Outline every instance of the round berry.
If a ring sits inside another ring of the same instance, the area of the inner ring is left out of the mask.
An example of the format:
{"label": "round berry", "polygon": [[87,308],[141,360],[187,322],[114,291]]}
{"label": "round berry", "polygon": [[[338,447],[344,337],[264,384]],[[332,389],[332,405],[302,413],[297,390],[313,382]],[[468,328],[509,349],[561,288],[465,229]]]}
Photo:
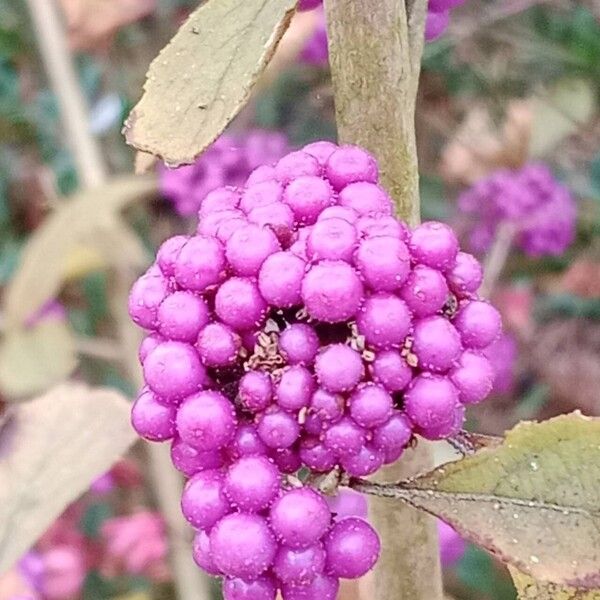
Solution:
{"label": "round berry", "polygon": [[338,597],[339,583],[338,579],[325,575],[317,575],[311,583],[307,584],[284,584],[282,587],[282,596],[283,600],[334,600]]}
{"label": "round berry", "polygon": [[449,374],[451,380],[459,391],[461,402],[467,404],[477,404],[486,398],[492,390],[495,376],[494,370],[489,360],[481,354],[472,350],[466,350],[461,356],[456,367],[451,370]]}
{"label": "round berry", "polygon": [[146,336],[142,341],[139,348],[138,353],[138,357],[141,364],[145,361],[146,357],[161,343],[166,340],[160,335],[156,333],[153,333]]}
{"label": "round berry", "polygon": [[294,180],[302,176],[319,176],[321,172],[321,166],[315,157],[303,151],[292,152],[281,158],[275,167],[277,179],[284,184],[288,184]]}
{"label": "round berry", "polygon": [[279,348],[282,355],[288,364],[299,364],[308,365],[312,364],[319,348],[319,340],[315,331],[311,326],[301,323],[296,323],[287,327],[279,336]]}
{"label": "round berry", "polygon": [[219,288],[215,297],[215,311],[222,321],[236,330],[246,330],[259,325],[265,317],[267,306],[256,284],[252,279],[237,277],[232,277],[223,283]]}
{"label": "round berry", "polygon": [[484,348],[497,339],[501,332],[502,326],[501,317],[499,313],[492,305],[484,301],[479,300],[468,302],[459,310],[454,319],[454,325],[460,334],[463,343],[466,347],[473,348]]}
{"label": "round berry", "polygon": [[444,372],[450,369],[458,358],[461,351],[461,338],[454,326],[445,318],[440,316],[432,316],[417,321],[414,328],[412,350],[417,357],[420,369],[436,372]]}
{"label": "round berry", "polygon": [[169,339],[192,343],[196,340],[198,333],[208,322],[210,317],[208,307],[202,298],[189,291],[176,291],[165,298],[160,305],[157,312],[158,330],[161,335]]}
{"label": "round berry", "polygon": [[249,424],[240,424],[236,430],[234,436],[227,449],[228,454],[231,458],[238,459],[245,456],[255,456],[264,455],[268,452],[266,446],[259,436],[255,425]]}
{"label": "round berry", "polygon": [[197,349],[204,365],[211,367],[225,366],[232,363],[236,360],[241,344],[240,336],[229,327],[218,322],[209,324],[200,331],[197,341]]}
{"label": "round berry", "polygon": [[173,438],[175,432],[175,421],[176,411],[175,407],[160,403],[150,389],[144,388],[133,405],[131,413],[131,418],[132,426],[141,437],[151,441],[162,441]]}
{"label": "round berry", "polygon": [[233,513],[220,520],[210,532],[210,545],[216,567],[228,577],[237,577],[248,580],[254,579],[266,571],[272,564],[278,546],[265,519],[257,515],[240,513]]}
{"label": "round berry", "polygon": [[313,227],[307,239],[306,247],[307,257],[312,261],[317,261],[325,259],[334,260],[340,260],[351,262],[357,241],[357,235],[354,226],[344,219],[338,218],[329,218],[324,220],[319,220]]}
{"label": "round berry", "polygon": [[359,353],[344,344],[332,344],[324,348],[317,356],[315,360],[315,373],[320,384],[329,392],[343,392],[348,391],[354,388],[362,378],[364,374],[364,367],[362,359]]}
{"label": "round berry", "polygon": [[351,224],[355,224],[358,219],[358,214],[353,208],[337,205],[326,207],[319,215],[318,222],[333,218],[337,218],[342,219]]}
{"label": "round berry", "polygon": [[274,180],[264,180],[266,181],[249,184],[243,192],[241,197],[240,206],[241,210],[247,214],[251,212],[254,208],[270,205],[281,201],[283,193],[283,186],[278,182]]}
{"label": "round berry", "polygon": [[314,393],[311,399],[310,406],[310,411],[318,416],[324,421],[334,422],[340,419],[343,415],[345,404],[344,398],[338,394],[332,393],[322,388],[318,388]]}
{"label": "round berry", "polygon": [[276,600],[277,588],[275,582],[272,577],[267,575],[255,578],[251,581],[246,581],[239,578],[225,578],[223,585],[223,596],[224,600]]}
{"label": "round berry", "polygon": [[373,446],[382,450],[386,456],[386,463],[397,460],[409,443],[412,436],[412,424],[405,414],[397,411],[395,411],[391,418],[384,424],[374,430],[372,441]]}
{"label": "round berry", "polygon": [[233,437],[236,426],[236,416],[233,406],[226,397],[216,391],[203,391],[186,399],[178,409],[176,422],[179,435],[183,441],[200,450],[205,451],[217,450],[227,445]]}
{"label": "round berry", "polygon": [[375,216],[372,215],[360,217],[355,224],[361,238],[367,239],[377,237],[390,237],[398,239],[406,243],[410,235],[406,224],[390,215],[379,215]]}
{"label": "round berry", "polygon": [[397,392],[401,391],[409,384],[413,377],[413,373],[411,368],[398,350],[384,350],[377,353],[373,362],[371,363],[370,368],[373,380],[381,385],[390,392]]}
{"label": "round berry", "polygon": [[445,278],[438,270],[418,264],[409,275],[401,290],[400,295],[412,312],[417,317],[423,317],[432,315],[440,311],[446,302],[449,292]]}
{"label": "round berry", "polygon": [[324,535],[328,528],[331,520],[330,510],[322,496],[311,488],[300,488],[286,492],[275,501],[270,512],[270,524],[277,538],[284,544],[293,549],[300,549],[307,548],[314,544]]}
{"label": "round berry", "polygon": [[202,217],[199,221],[197,229],[197,234],[208,238],[216,238],[223,242],[239,227],[244,226],[247,222],[246,217],[242,211],[237,209],[229,209],[210,213]]}
{"label": "round berry", "polygon": [[155,349],[147,356],[143,364],[144,379],[150,388],[160,397],[166,401],[177,401],[200,389],[206,377],[206,372],[195,349],[189,344],[173,341],[166,341],[157,345]]}
{"label": "round berry", "polygon": [[285,474],[294,474],[302,467],[299,453],[294,449],[290,448],[286,448],[275,450],[271,453],[271,457],[281,472]]}
{"label": "round berry", "polygon": [[306,584],[312,582],[317,575],[321,574],[325,565],[325,551],[321,542],[303,549],[295,549],[285,546],[281,546],[278,551],[274,560],[273,571],[280,581],[285,584],[295,583],[296,584]]}
{"label": "round berry", "polygon": [[239,275],[248,276],[256,276],[267,257],[280,250],[280,245],[278,239],[271,229],[253,224],[249,224],[234,231],[226,244],[226,257],[234,272]]}
{"label": "round berry", "polygon": [[341,464],[344,470],[348,475],[356,477],[363,477],[375,473],[383,464],[385,459],[385,455],[383,451],[369,444],[362,447],[359,453],[355,455],[342,457]]}
{"label": "round berry", "polygon": [[393,206],[390,196],[378,185],[364,181],[360,181],[348,185],[342,189],[339,195],[339,202],[341,206],[352,208],[360,215],[391,215],[393,210]]}
{"label": "round berry", "polygon": [[269,227],[273,230],[279,241],[283,244],[287,244],[291,237],[294,226],[294,216],[290,207],[282,203],[274,203],[263,206],[258,206],[252,209],[248,215],[248,220],[262,227]]}
{"label": "round berry", "polygon": [[299,425],[296,418],[287,412],[279,409],[272,409],[263,414],[258,421],[257,429],[261,439],[269,448],[278,449],[282,449],[289,448],[298,439],[300,432]]}
{"label": "round berry", "polygon": [[355,270],[345,262],[325,260],[312,267],[305,276],[302,283],[302,298],[310,316],[318,320],[332,323],[346,321],[355,316],[360,306],[363,295],[363,286]]}
{"label": "round berry", "polygon": [[198,531],[194,537],[193,546],[193,557],[196,564],[208,574],[214,576],[219,576],[222,574],[215,565],[211,554],[209,537],[205,531]]}
{"label": "round berry", "polygon": [[364,336],[368,344],[376,348],[386,348],[402,346],[411,328],[411,314],[404,301],[391,294],[381,293],[369,296],[358,313],[357,324],[359,333]]}
{"label": "round berry", "polygon": [[324,541],[327,556],[326,569],[328,573],[337,577],[342,577],[352,579],[363,576],[373,567],[379,556],[381,548],[379,538],[374,529],[363,519],[356,517],[347,517],[334,524]]}
{"label": "round berry", "polygon": [[331,154],[327,161],[325,168],[325,174],[335,189],[339,190],[352,183],[363,181],[376,183],[378,176],[378,169],[376,161],[368,152],[357,146],[346,145],[340,147]]}
{"label": "round berry", "polygon": [[448,378],[438,375],[433,375],[429,373],[424,373],[414,379],[405,394],[405,401],[404,408],[408,417],[418,427],[423,430],[445,426],[453,423],[455,415],[454,411],[459,402],[459,394],[457,389]]}
{"label": "round berry", "polygon": [[278,495],[280,479],[279,472],[274,463],[264,456],[248,456],[241,458],[230,466],[225,477],[224,492],[234,506],[243,512],[257,512],[269,506]]}
{"label": "round berry", "polygon": [[386,291],[390,292],[398,289],[403,284],[410,272],[410,258],[408,250],[403,241],[395,237],[385,236],[367,238],[361,242],[356,252],[354,260],[356,266],[365,283],[375,291]]}
{"label": "round berry", "polygon": [[228,500],[224,493],[223,476],[219,471],[212,470],[197,473],[187,482],[182,495],[181,506],[184,517],[197,529],[205,530],[210,528],[219,520],[230,512],[231,508]]}
{"label": "round berry", "polygon": [[303,438],[300,444],[299,454],[302,463],[315,472],[328,472],[334,467],[337,462],[335,454],[316,438]]}
{"label": "round berry", "polygon": [[164,276],[153,274],[146,274],[139,278],[133,285],[129,295],[128,304],[129,315],[136,324],[146,329],[154,329],[157,325],[157,317],[158,309],[164,298],[168,295],[169,289],[168,282]]}
{"label": "round berry", "polygon": [[458,252],[455,263],[452,267],[446,274],[447,281],[450,288],[455,294],[462,295],[470,293],[475,293],[480,286],[483,280],[483,270],[478,260],[470,254],[463,252]]}
{"label": "round berry", "polygon": [[240,203],[240,193],[235,187],[221,187],[213,190],[206,195],[202,201],[198,215],[201,218],[211,213],[227,210],[237,209]]}
{"label": "round berry", "polygon": [[366,383],[358,386],[350,397],[349,401],[350,415],[357,424],[365,428],[370,429],[382,425],[391,417],[393,408],[393,400],[390,394],[381,386],[371,383]]}
{"label": "round berry", "polygon": [[172,441],[170,452],[172,462],[176,469],[189,478],[199,472],[214,469],[218,469],[222,467],[224,463],[223,455],[221,451],[210,451],[202,452],[182,440],[178,436]]}
{"label": "round berry", "polygon": [[320,177],[314,176],[301,176],[292,181],[286,188],[283,195],[283,201],[292,211],[297,222],[303,225],[310,225],[314,224],[322,211],[329,206],[333,205],[335,201],[332,188],[328,182]]}
{"label": "round berry", "polygon": [[271,378],[268,373],[261,371],[249,371],[240,379],[238,394],[243,405],[249,410],[253,412],[259,412],[267,408],[271,403],[273,395],[273,386]]}
{"label": "round berry", "polygon": [[[311,155],[317,159],[321,165],[325,165],[328,159],[333,153],[337,149],[337,145],[332,142],[324,140],[310,143],[303,147],[303,151]],[[310,4],[310,8],[314,8],[320,4],[322,0],[303,0],[302,5],[305,10]]]}
{"label": "round berry", "polygon": [[217,239],[200,236],[193,236],[181,248],[177,256],[174,267],[174,277],[180,288],[196,291],[202,291],[220,282],[224,276],[226,266],[225,253],[222,245]]}
{"label": "round berry", "polygon": [[166,240],[162,243],[157,252],[156,262],[165,277],[173,277],[175,272],[175,266],[179,252],[189,239],[189,236],[177,235]]}
{"label": "round berry", "polygon": [[414,229],[410,237],[409,248],[414,260],[430,267],[444,271],[449,269],[454,265],[458,250],[458,241],[454,232],[448,225],[434,221],[424,223],[415,229]]}
{"label": "round berry", "polygon": [[296,411],[308,405],[315,387],[315,382],[311,373],[304,367],[300,365],[294,365],[284,370],[279,381],[276,386],[275,393],[278,405],[285,410],[290,411]]}
{"label": "round berry", "polygon": [[300,304],[302,300],[301,294],[302,282],[305,275],[306,265],[304,260],[289,251],[275,253],[268,257],[263,264],[259,273],[258,284],[261,295],[270,304],[278,308],[286,308]]}
{"label": "round berry", "polygon": [[366,432],[351,419],[347,417],[345,417],[330,426],[326,431],[323,437],[323,442],[325,447],[334,452],[336,456],[341,457],[356,455],[359,453],[365,442]]}

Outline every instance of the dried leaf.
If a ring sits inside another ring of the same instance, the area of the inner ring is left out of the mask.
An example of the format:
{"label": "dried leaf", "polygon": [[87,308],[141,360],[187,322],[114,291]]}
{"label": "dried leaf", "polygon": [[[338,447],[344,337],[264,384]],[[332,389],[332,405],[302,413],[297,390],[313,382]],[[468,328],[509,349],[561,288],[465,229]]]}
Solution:
{"label": "dried leaf", "polygon": [[530,152],[533,157],[540,157],[545,155],[556,147],[559,143],[582,127],[592,117],[595,107],[595,92],[593,84],[588,80],[567,78],[557,81],[545,94],[535,97],[532,101],[533,122],[532,127]]}
{"label": "dried leaf", "polygon": [[148,72],[143,97],[128,117],[124,130],[127,142],[142,151],[157,155],[173,166],[192,162],[223,130],[245,104],[256,81],[269,62],[292,17],[296,0],[219,0],[206,3],[193,12],[174,37],[153,62]]}
{"label": "dried leaf", "polygon": [[16,407],[10,420],[0,432],[0,573],[5,572],[37,539],[61,512],[85,490],[95,478],[107,470],[127,449],[134,441],[135,435],[129,423],[129,403],[119,392],[102,388],[90,388],[84,385],[71,383],[62,385],[34,400]]}
{"label": "dried leaf", "polygon": [[40,393],[67,378],[75,368],[77,363],[74,341],[68,325],[64,320],[48,319],[41,322],[32,327],[11,329],[6,332],[0,344],[0,391],[10,400],[21,399]]}
{"label": "dried leaf", "polygon": [[525,573],[539,580],[589,589],[600,586],[600,419],[588,418],[577,412],[540,423],[521,423],[508,433],[502,445],[483,449],[461,460],[444,465],[411,481],[380,486],[365,484],[357,486],[362,490],[404,500],[445,520],[465,537],[487,549]]}
{"label": "dried leaf", "polygon": [[519,600],[600,600],[600,589],[585,590],[551,583],[542,583],[522,573],[513,567],[509,567],[510,572],[518,592],[519,596]]}
{"label": "dried leaf", "polygon": [[128,252],[127,259],[136,266],[140,260],[141,245],[133,241],[134,235],[119,219],[118,212],[131,202],[155,190],[156,185],[154,177],[141,178],[128,176],[113,181],[104,186],[81,192],[55,210],[29,239],[21,256],[20,266],[6,289],[5,296],[5,316],[9,326],[20,326],[47,301],[56,296],[64,279],[72,273],[73,265],[70,261],[73,254],[86,247],[102,254],[102,248],[113,253],[118,250],[121,258]]}

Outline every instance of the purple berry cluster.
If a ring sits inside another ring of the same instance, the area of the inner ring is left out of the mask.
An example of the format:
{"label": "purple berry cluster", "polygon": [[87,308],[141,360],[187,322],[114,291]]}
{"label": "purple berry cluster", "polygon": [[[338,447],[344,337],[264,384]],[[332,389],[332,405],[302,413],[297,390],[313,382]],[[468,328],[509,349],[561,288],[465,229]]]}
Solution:
{"label": "purple berry cluster", "polygon": [[451,10],[456,7],[464,4],[465,0],[429,0],[428,5],[428,12],[425,27],[425,40],[432,41],[440,37],[446,30],[449,24]]}
{"label": "purple berry cluster", "polygon": [[377,534],[365,520],[353,515],[341,518],[311,483],[332,474],[362,477],[399,458],[416,433],[433,440],[454,434],[463,424],[465,405],[482,401],[492,388],[494,373],[483,351],[501,334],[500,314],[476,294],[483,274],[475,257],[460,251],[456,236],[447,225],[431,221],[413,229],[392,216],[392,200],[379,184],[376,159],[359,147],[315,142],[251,173],[243,187],[216,188],[202,200],[196,235],[172,237],[161,245],[155,263],[132,287],[129,309],[133,321],[150,332],[141,345],[140,354],[146,384],[132,410],[132,423],[141,436],[152,441],[171,440],[173,464],[189,478],[181,501],[184,515],[197,531],[194,558],[206,572],[223,577],[225,600],[273,600],[279,588],[284,600],[329,600],[336,598],[339,578],[357,578],[372,569],[381,548]]}
{"label": "purple berry cluster", "polygon": [[195,215],[200,207],[202,201],[209,192],[225,185],[243,185],[249,174],[261,164],[275,162],[290,150],[286,136],[282,132],[256,129],[243,133],[229,133],[221,135],[202,155],[194,164],[174,169],[162,167],[159,172],[161,193],[173,204],[176,211],[183,216]]}
{"label": "purple berry cluster", "polygon": [[533,257],[562,254],[574,240],[575,234],[577,211],[575,202],[568,189],[555,179],[548,167],[541,163],[530,163],[519,170],[501,169],[477,183],[459,197],[458,204],[461,211],[473,217],[473,226],[470,237],[471,247],[479,253],[488,249],[494,241],[497,228],[505,222],[516,230],[515,244],[526,254]]}

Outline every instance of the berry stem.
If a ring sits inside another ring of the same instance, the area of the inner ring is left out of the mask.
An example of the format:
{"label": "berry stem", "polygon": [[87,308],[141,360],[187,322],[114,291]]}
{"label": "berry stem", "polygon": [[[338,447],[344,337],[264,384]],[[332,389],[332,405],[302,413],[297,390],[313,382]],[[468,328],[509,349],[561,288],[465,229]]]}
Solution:
{"label": "berry stem", "polygon": [[[424,25],[427,8],[427,0],[379,0],[375,2],[357,2],[353,0],[324,0],[328,24],[329,54],[335,94],[336,117],[340,141],[362,145],[373,153],[381,165],[381,182],[394,199],[397,215],[414,226],[420,221],[419,182],[414,116],[424,36]],[[374,571],[364,582],[362,597],[377,600],[442,600],[441,573],[435,524],[431,518],[409,506],[390,499],[373,498],[370,504],[370,520],[381,535],[383,554]],[[420,440],[416,449],[407,450],[400,461],[378,473],[377,480],[402,480],[433,467],[433,453],[427,442]]]}
{"label": "berry stem", "polygon": [[340,142],[359,144],[373,153],[378,160],[381,170],[381,182],[395,200],[397,216],[415,226],[419,221],[419,185],[414,116],[423,44],[423,34],[427,2],[422,0],[379,0],[375,3],[350,0],[325,0],[328,25],[329,53],[335,96],[337,126]]}

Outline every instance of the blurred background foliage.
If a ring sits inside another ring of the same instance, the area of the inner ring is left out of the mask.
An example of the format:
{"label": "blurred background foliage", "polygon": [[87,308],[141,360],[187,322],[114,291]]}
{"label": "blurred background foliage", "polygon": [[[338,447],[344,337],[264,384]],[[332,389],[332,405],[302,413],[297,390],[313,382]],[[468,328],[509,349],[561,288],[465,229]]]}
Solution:
{"label": "blurred background foliage", "polygon": [[[470,0],[453,14],[451,26],[443,37],[426,46],[417,111],[423,217],[453,222],[467,239],[470,231],[457,201],[462,192],[499,169],[518,169],[531,160],[542,160],[575,199],[577,208],[576,237],[564,252],[548,256],[531,256],[511,245],[491,293],[502,310],[511,345],[496,351],[507,378],[489,402],[473,409],[468,422],[473,429],[498,435],[521,419],[544,418],[578,408],[587,414],[600,415],[600,66],[600,6],[597,1],[544,0]],[[21,262],[26,245],[53,213],[66,206],[79,185],[75,162],[65,135],[55,94],[48,82],[24,0],[0,0],[0,294],[5,292]],[[120,389],[130,395],[134,390],[119,354],[112,256],[87,243],[93,236],[91,227],[67,254],[55,311],[30,316],[39,325],[14,341],[0,312],[4,337],[0,351],[0,410],[6,411],[16,388],[23,397],[36,393],[67,376]],[[90,113],[89,127],[100,144],[112,177],[132,173],[135,156],[119,134],[124,118],[139,97],[147,67],[197,2],[190,0],[60,0],[70,47]],[[146,459],[139,447],[107,476],[112,481],[103,488],[99,483],[60,519],[61,534],[48,533],[37,548],[42,553],[68,539],[86,556],[105,557],[83,565],[57,560],[57,572],[66,577],[76,571],[84,575],[43,598],[173,598],[173,589],[161,542],[164,526],[150,520],[127,529],[129,555],[148,543],[149,526],[157,553],[142,560],[146,568],[132,574],[123,556],[110,562],[99,547],[116,535],[106,524],[118,516],[154,510],[157,501],[147,481]],[[255,128],[284,131],[292,147],[320,138],[335,138],[333,96],[327,64],[313,65],[297,58],[297,43],[283,41],[279,60],[230,130],[236,133]],[[448,595],[457,600],[508,600],[516,597],[507,573],[485,552],[471,546],[446,573]],[[140,242],[141,257],[131,261],[140,269],[163,238],[191,227],[157,186],[142,202],[130,202],[125,208],[125,220]],[[308,40],[317,26],[315,19],[297,18],[289,36]],[[22,356],[36,349],[33,367]],[[11,597],[6,592],[0,587],[0,600]]]}

